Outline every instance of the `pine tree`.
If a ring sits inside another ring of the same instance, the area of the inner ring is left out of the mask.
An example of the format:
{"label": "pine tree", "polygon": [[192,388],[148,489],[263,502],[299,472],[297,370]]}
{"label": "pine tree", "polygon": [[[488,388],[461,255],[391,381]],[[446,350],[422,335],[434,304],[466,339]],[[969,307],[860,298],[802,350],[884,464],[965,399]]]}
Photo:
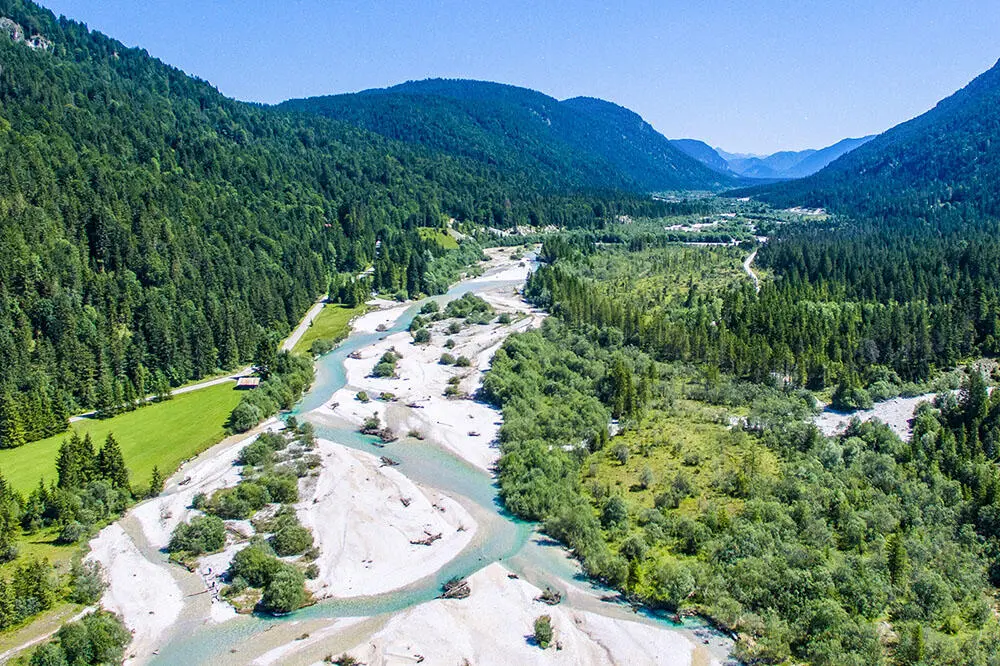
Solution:
{"label": "pine tree", "polygon": [[128,473],[120,447],[113,435],[109,433],[98,455],[98,470],[99,476],[111,483],[112,486],[130,493]]}
{"label": "pine tree", "polygon": [[151,476],[149,489],[148,493],[148,497],[156,497],[162,492],[164,485],[164,479],[157,466],[154,466]]}
{"label": "pine tree", "polygon": [[10,393],[5,393],[0,400],[0,448],[16,448],[25,444],[26,440],[24,426],[18,405]]}
{"label": "pine tree", "polygon": [[70,439],[64,440],[60,446],[56,464],[58,476],[58,487],[66,489],[81,487],[84,476],[82,462],[79,457],[80,451],[80,436],[75,430]]}

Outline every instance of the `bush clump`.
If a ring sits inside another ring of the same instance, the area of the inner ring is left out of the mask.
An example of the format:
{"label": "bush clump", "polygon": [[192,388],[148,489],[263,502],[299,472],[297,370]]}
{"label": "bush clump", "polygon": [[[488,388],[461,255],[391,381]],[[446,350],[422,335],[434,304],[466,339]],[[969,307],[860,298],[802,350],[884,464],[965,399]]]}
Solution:
{"label": "bush clump", "polygon": [[225,525],[219,517],[212,515],[201,515],[192,519],[190,523],[181,523],[174,530],[167,548],[168,552],[175,553],[187,553],[191,555],[198,555],[220,551],[225,545]]}

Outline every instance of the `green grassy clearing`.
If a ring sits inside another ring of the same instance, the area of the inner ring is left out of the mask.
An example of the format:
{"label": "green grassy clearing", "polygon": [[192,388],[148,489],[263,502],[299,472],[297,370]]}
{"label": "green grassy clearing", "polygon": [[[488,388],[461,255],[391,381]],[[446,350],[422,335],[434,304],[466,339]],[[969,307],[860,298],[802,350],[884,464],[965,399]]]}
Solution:
{"label": "green grassy clearing", "polygon": [[[635,513],[653,507],[656,496],[670,490],[677,482],[689,488],[675,510],[682,514],[697,515],[701,504],[707,501],[723,501],[731,512],[737,510],[743,502],[724,491],[731,477],[750,468],[754,474],[769,478],[778,477],[781,467],[780,460],[770,451],[740,430],[731,430],[721,423],[728,414],[726,410],[687,400],[679,400],[673,407],[659,406],[650,411],[635,430],[630,430],[616,437],[602,450],[591,455],[582,467],[582,484],[594,493],[595,484],[604,488],[596,494],[620,495]],[[628,460],[623,466],[615,456],[615,448],[622,443],[629,449]],[[642,484],[643,471],[647,469],[652,473],[652,481],[647,487]]]}
{"label": "green grassy clearing", "polygon": [[439,228],[419,227],[418,232],[423,240],[431,240],[435,242],[444,249],[449,250],[458,249],[458,242],[449,234],[444,230]]}
{"label": "green grassy clearing", "polygon": [[[229,382],[179,395],[168,401],[154,404],[104,420],[84,420],[73,423],[70,427],[83,434],[90,433],[97,448],[109,433],[113,433],[120,444],[134,485],[147,484],[154,465],[166,475],[173,471],[184,460],[208,448],[225,436],[224,424],[241,397],[234,389],[234,384]],[[67,432],[11,450],[0,450],[0,472],[13,487],[23,493],[30,492],[42,477],[48,483],[56,478],[55,462],[60,444],[69,436]]]}
{"label": "green grassy clearing", "polygon": [[351,308],[341,304],[327,304],[317,316],[293,349],[294,353],[308,353],[313,341],[326,339],[338,341],[346,337],[349,332],[349,323],[354,317],[364,313],[365,309],[364,305]]}

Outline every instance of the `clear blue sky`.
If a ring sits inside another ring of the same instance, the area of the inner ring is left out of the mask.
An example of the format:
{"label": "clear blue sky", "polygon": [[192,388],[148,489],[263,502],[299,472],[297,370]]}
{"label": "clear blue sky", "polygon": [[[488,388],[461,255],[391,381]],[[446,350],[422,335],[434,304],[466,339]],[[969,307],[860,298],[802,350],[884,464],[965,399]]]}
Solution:
{"label": "clear blue sky", "polygon": [[1000,3],[996,0],[827,0],[635,0],[574,2],[479,0],[345,2],[333,0],[41,0],[56,13],[69,16],[213,83],[225,94],[244,100],[275,102],[288,98],[353,91],[429,77],[458,77],[498,81],[537,89],[561,99],[584,94],[611,100],[637,111],[669,138],[696,137],[731,151],[763,152],[823,146],[845,137],[879,132],[926,110],[1000,59]]}

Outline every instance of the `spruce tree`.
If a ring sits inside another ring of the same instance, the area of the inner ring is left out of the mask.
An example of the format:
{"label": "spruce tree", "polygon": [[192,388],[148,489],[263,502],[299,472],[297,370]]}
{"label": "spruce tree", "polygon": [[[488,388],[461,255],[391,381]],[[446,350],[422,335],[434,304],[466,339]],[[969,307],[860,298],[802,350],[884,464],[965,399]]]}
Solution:
{"label": "spruce tree", "polygon": [[113,435],[109,433],[98,455],[98,472],[100,477],[110,482],[113,487],[130,493],[128,473],[120,447]]}
{"label": "spruce tree", "polygon": [[150,498],[158,496],[162,492],[164,485],[164,479],[157,466],[154,466],[151,476],[148,494]]}
{"label": "spruce tree", "polygon": [[56,463],[58,478],[58,487],[65,489],[75,488],[82,485],[83,477],[82,463],[79,458],[81,441],[78,433],[74,431],[70,439],[64,440],[60,446]]}
{"label": "spruce tree", "polygon": [[16,448],[23,445],[26,441],[23,421],[19,410],[19,406],[10,393],[5,393],[0,400],[0,448]]}

